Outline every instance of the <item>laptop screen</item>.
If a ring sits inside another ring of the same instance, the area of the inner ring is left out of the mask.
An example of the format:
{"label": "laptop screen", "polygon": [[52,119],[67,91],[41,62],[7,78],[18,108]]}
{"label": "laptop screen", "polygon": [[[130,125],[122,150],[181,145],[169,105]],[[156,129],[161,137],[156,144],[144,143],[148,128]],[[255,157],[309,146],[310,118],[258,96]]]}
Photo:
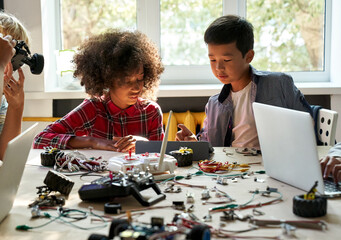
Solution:
{"label": "laptop screen", "polygon": [[321,169],[319,162],[315,135],[313,125],[313,120],[309,113],[257,103],[253,103],[253,107],[258,136],[262,153],[263,163],[267,174],[271,177],[301,189],[308,191],[313,186],[315,181],[318,181],[317,191],[324,193],[324,188]]}

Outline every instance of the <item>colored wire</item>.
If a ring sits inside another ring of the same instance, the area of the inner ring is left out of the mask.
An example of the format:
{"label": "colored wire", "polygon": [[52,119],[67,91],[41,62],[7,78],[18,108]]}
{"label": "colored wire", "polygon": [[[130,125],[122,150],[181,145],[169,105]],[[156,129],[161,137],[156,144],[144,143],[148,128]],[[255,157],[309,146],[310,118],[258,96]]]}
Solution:
{"label": "colored wire", "polygon": [[[210,230],[212,235],[214,235],[217,237],[221,237],[235,239],[279,239],[278,236],[274,237],[268,236],[238,236],[230,234],[224,233],[222,232],[228,232],[228,230],[220,229],[216,229],[211,226],[206,224],[206,225]],[[181,217],[180,217],[182,221],[182,226],[183,226],[190,229],[193,228],[194,225],[201,225],[203,224],[197,221],[188,219]],[[257,228],[251,228],[249,229],[240,231],[243,232],[250,231],[255,229]],[[234,233],[238,233],[237,231]]]}
{"label": "colored wire", "polygon": [[[76,221],[78,221],[84,219],[88,216],[88,212],[76,209],[66,209],[66,211],[65,211],[58,209],[58,215],[57,217],[53,216],[48,213],[43,213],[43,217],[45,217],[51,219],[50,221],[41,225],[36,226],[18,225],[15,230],[25,230],[40,228],[45,226],[55,221],[59,220],[67,224],[79,229],[84,230],[89,230],[94,229],[103,228],[107,226],[107,223],[105,219],[101,216],[97,214],[93,213],[93,212],[90,208],[90,215],[94,216],[100,219],[104,224],[100,225],[101,226],[89,227],[82,227],[64,219],[62,218],[70,218]],[[83,215],[84,216],[78,217],[72,216],[71,213],[74,213],[72,212],[79,214],[79,213]]]}
{"label": "colored wire", "polygon": [[254,199],[256,194],[258,194],[271,193],[268,191],[255,191],[249,201],[243,204],[237,205],[239,204],[229,204],[212,208],[208,211],[213,212],[220,212],[228,210],[241,210],[246,209],[259,207],[268,205],[281,201],[283,197],[281,193],[277,191],[272,193],[278,193],[280,196],[275,199],[262,203],[255,204],[251,205],[249,205]]}

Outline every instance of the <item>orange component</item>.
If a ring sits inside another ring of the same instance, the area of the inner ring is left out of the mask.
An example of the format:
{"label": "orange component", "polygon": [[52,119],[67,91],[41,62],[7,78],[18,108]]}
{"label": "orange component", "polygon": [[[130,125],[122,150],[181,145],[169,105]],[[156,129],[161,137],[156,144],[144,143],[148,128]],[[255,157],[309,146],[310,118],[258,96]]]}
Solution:
{"label": "orange component", "polygon": [[213,173],[219,171],[228,171],[231,165],[227,162],[224,163],[218,162],[211,160],[203,160],[205,161],[200,161],[198,165],[199,165],[200,170],[205,171],[203,172],[208,172]]}

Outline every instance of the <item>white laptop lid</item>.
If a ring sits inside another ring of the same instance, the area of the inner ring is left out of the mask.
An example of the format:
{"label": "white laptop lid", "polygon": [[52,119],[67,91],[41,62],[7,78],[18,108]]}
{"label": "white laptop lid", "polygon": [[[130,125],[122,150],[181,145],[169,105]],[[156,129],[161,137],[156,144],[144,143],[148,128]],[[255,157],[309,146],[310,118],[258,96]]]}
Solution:
{"label": "white laptop lid", "polygon": [[316,142],[313,124],[313,120],[309,113],[283,108],[257,103],[253,102],[253,108],[255,119],[262,155],[264,167],[267,175],[271,177],[308,192],[317,180],[318,182],[317,190],[324,195],[324,186],[321,169],[319,162]]}
{"label": "white laptop lid", "polygon": [[35,124],[23,132],[15,138],[9,142],[4,156],[3,163],[2,167],[0,167],[0,216],[0,222],[5,218],[11,209],[19,186],[27,158],[32,145],[32,141],[35,133],[34,129],[39,125],[36,122]]}
{"label": "white laptop lid", "polygon": [[[165,130],[165,134],[161,145],[160,152],[159,165],[159,169],[160,169],[163,163],[164,158],[165,156],[165,152],[167,147],[168,139],[169,128],[170,124],[168,124],[167,125]],[[168,123],[170,123],[170,122],[172,115],[173,112],[171,111],[169,112]]]}

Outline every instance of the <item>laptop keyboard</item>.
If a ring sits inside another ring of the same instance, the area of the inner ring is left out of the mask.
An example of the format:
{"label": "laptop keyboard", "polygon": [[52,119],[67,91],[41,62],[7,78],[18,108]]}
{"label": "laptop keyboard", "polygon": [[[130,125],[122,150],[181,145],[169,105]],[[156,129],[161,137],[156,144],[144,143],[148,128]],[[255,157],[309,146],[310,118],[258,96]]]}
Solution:
{"label": "laptop keyboard", "polygon": [[324,180],[325,190],[327,192],[341,192],[341,185],[340,185],[341,183],[337,184],[330,179],[326,179]]}

